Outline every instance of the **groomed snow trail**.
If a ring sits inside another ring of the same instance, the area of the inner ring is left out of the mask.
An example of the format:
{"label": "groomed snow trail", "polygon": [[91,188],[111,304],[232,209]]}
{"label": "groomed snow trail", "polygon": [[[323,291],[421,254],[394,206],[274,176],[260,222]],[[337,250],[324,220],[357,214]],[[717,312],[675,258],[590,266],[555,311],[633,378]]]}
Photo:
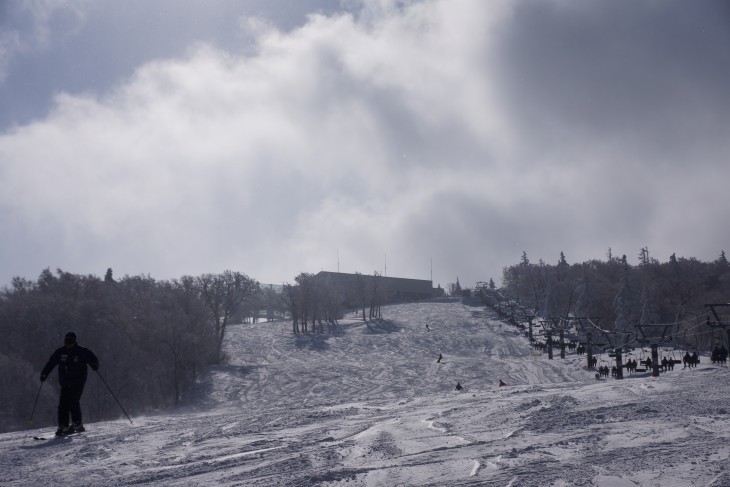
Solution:
{"label": "groomed snow trail", "polygon": [[[437,486],[452,485],[537,486],[730,486],[728,370],[703,364],[698,369],[671,371],[656,379],[644,374],[617,380],[596,381],[583,366],[584,358],[569,354],[565,360],[533,357],[526,339],[485,309],[447,300],[387,307],[380,323],[343,320],[339,334],[293,335],[287,323],[232,326],[227,343],[230,364],[216,367],[201,385],[199,406],[178,414],[135,419],[134,427],[124,421],[90,424],[88,434],[40,443],[30,438],[48,430],[0,434],[0,466],[4,486],[40,485],[108,486],[123,485],[207,486],[214,485],[267,486]],[[457,380],[466,390],[453,392]],[[496,387],[500,378],[509,386]]]}
{"label": "groomed snow trail", "polygon": [[[372,323],[342,319],[338,334],[292,334],[289,325],[238,325],[231,330],[227,351],[230,356],[229,365],[216,368],[210,388],[209,405],[256,408],[273,406],[326,404],[364,399],[398,399],[450,392],[458,382],[471,389],[490,389],[502,379],[511,384],[535,384],[589,381],[591,377],[582,370],[533,357],[527,341],[513,329],[493,319],[494,315],[482,308],[465,306],[458,302],[441,301],[387,307],[383,321]],[[436,363],[440,352],[443,357],[441,363]]]}

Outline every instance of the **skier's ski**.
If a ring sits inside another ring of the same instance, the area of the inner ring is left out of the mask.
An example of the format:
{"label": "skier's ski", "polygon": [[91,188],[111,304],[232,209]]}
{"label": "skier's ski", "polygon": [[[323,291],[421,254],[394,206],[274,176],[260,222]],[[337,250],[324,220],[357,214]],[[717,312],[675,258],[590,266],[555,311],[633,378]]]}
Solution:
{"label": "skier's ski", "polygon": [[75,436],[82,434],[83,432],[80,431],[57,436],[46,437],[38,436],[34,436],[33,439],[35,440],[44,441],[57,440],[61,440],[68,437]]}

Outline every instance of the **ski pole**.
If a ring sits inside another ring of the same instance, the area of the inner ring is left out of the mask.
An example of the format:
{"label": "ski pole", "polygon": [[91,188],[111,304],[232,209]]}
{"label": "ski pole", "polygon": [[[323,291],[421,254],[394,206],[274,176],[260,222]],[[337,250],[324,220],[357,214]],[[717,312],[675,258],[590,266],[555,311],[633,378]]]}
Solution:
{"label": "ski pole", "polygon": [[41,381],[34,403],[30,417],[27,421],[28,426],[33,424],[33,418],[39,398],[42,386],[43,386],[43,381]]}
{"label": "ski pole", "polygon": [[102,381],[109,391],[111,395],[117,403],[125,415],[129,420],[132,425],[134,423],[133,422],[111,389],[99,371],[98,370],[96,371]]}

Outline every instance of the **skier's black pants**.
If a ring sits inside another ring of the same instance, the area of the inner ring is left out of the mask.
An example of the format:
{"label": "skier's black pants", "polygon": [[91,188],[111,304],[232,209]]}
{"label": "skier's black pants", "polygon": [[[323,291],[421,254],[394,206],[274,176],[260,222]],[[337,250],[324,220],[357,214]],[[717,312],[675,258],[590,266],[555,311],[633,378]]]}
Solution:
{"label": "skier's black pants", "polygon": [[80,399],[84,388],[84,384],[68,386],[61,387],[58,410],[58,424],[61,428],[69,425],[69,414],[74,424],[82,424],[82,416],[80,404]]}

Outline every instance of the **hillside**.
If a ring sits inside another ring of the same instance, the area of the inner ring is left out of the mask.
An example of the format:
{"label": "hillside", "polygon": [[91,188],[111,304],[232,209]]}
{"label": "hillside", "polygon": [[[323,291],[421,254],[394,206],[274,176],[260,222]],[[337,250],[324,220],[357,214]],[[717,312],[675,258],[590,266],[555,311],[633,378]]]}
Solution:
{"label": "hillside", "polygon": [[[230,363],[214,368],[200,387],[195,407],[173,414],[156,416],[89,424],[87,433],[62,440],[35,441],[33,435],[51,436],[52,430],[17,432],[0,435],[0,465],[5,486],[45,485],[288,486],[498,485],[525,486],[730,486],[727,459],[730,455],[727,389],[730,381],[728,369],[708,365],[705,356],[697,369],[676,369],[657,378],[639,373],[622,381],[594,379],[593,372],[583,369],[583,359],[571,354],[564,360],[533,355],[525,338],[497,320],[491,311],[445,300],[386,307],[383,322],[369,325],[345,318],[336,334],[292,335],[289,323],[248,324],[231,327],[226,347]],[[466,390],[454,392],[458,380]],[[500,378],[509,386],[496,387]]]}

